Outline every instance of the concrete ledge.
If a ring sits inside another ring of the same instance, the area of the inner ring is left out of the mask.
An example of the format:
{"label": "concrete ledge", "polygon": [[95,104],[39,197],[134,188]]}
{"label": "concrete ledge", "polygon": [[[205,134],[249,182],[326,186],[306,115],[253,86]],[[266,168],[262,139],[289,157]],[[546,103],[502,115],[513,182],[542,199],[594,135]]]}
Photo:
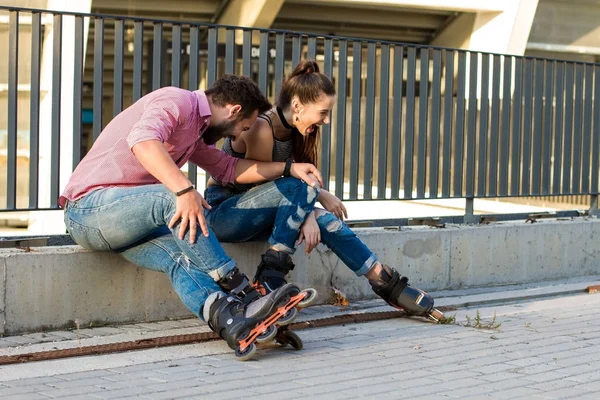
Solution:
{"label": "concrete ledge", "polygon": [[[379,228],[357,229],[357,234],[384,262],[394,266],[409,278],[412,285],[431,291],[545,281],[569,278],[600,275],[600,243],[597,239],[600,229],[600,220],[583,218],[564,220],[547,220],[531,224],[517,222],[478,226],[456,225],[444,228],[412,227],[396,231]],[[0,334],[10,334],[47,328],[55,329],[74,325],[75,321],[82,327],[113,322],[136,322],[185,317],[190,315],[174,293],[167,278],[158,273],[137,268],[115,254],[86,251],[77,246],[35,248],[30,251],[11,249],[0,251]],[[296,267],[290,279],[303,287],[314,287],[319,291],[321,303],[330,301],[334,295],[332,287],[340,288],[350,300],[373,298],[368,281],[358,278],[325,246],[321,245],[307,257],[300,248],[295,257]],[[267,247],[264,243],[224,244],[225,249],[239,264],[240,268],[250,275]]]}

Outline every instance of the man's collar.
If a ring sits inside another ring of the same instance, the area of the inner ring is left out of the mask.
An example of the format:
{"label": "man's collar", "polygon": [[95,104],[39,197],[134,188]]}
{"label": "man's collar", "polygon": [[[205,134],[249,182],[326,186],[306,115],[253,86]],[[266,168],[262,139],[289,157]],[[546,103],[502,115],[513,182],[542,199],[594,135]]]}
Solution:
{"label": "man's collar", "polygon": [[205,93],[201,90],[194,91],[198,98],[198,105],[199,105],[198,109],[200,116],[206,118],[206,117],[210,117],[212,115],[208,101]]}

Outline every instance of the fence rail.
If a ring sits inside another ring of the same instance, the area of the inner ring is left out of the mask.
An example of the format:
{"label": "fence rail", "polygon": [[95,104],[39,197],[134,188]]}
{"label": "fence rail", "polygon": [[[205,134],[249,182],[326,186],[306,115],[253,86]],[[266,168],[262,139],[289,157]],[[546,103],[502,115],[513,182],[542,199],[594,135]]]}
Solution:
{"label": "fence rail", "polygon": [[[0,67],[0,103],[7,115],[0,117],[0,172],[0,211],[56,209],[58,195],[68,176],[111,118],[146,93],[168,84],[190,89],[207,88],[223,73],[250,75],[273,101],[277,97],[284,77],[301,58],[316,59],[324,72],[334,80],[338,95],[330,125],[322,127],[319,163],[327,187],[343,200],[477,198],[584,195],[597,197],[599,184],[600,100],[600,65],[412,45],[401,43],[172,21],[37,10],[0,8],[0,13],[8,16],[0,35],[0,47],[7,48],[8,61]],[[192,180],[202,181],[203,175],[191,163],[186,170]]]}

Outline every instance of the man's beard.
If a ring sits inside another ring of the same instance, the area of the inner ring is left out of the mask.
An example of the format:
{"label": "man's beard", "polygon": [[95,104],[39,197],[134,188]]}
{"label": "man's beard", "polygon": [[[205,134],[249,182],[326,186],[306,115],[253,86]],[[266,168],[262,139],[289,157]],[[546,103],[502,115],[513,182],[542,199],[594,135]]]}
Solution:
{"label": "man's beard", "polygon": [[233,121],[223,122],[218,124],[212,123],[209,126],[203,133],[202,136],[203,141],[208,145],[213,145],[221,139],[226,137],[233,136],[233,131],[237,121]]}

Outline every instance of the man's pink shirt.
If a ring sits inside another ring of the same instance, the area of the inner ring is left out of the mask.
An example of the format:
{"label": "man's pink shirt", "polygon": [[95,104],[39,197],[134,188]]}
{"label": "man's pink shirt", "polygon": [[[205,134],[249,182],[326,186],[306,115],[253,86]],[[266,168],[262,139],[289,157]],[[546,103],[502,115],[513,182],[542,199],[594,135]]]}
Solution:
{"label": "man's pink shirt", "polygon": [[64,208],[65,200],[74,201],[99,188],[136,186],[160,183],[141,164],[131,150],[137,143],[149,140],[161,141],[179,168],[189,160],[193,162],[223,183],[230,183],[234,181],[236,164],[239,159],[230,156],[211,145],[207,145],[201,140],[202,134],[209,125],[211,113],[207,98],[203,91],[190,91],[173,87],[166,87],[154,91],[143,97],[118,115],[107,125],[97,139],[89,152],[75,169],[59,201],[59,205]]}

